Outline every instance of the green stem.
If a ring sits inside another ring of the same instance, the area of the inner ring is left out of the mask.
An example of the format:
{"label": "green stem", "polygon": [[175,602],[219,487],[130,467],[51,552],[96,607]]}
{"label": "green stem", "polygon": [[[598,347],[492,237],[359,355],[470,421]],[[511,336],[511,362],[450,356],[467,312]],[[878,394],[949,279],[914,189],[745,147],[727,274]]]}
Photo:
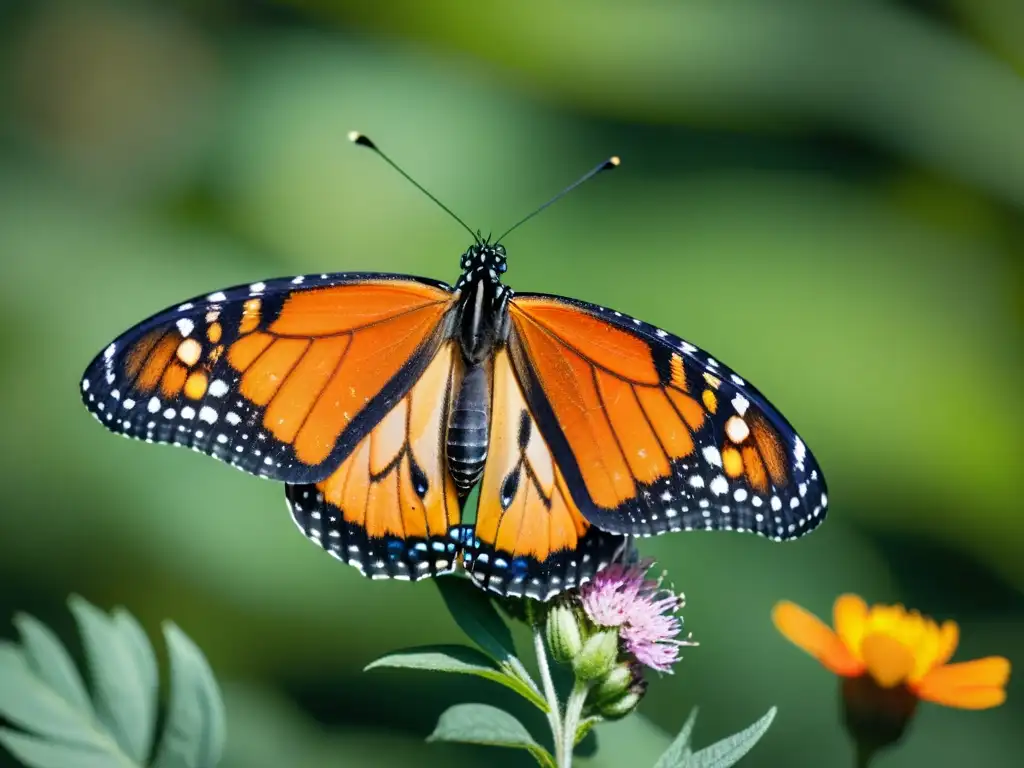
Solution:
{"label": "green stem", "polygon": [[864,746],[859,740],[856,744],[856,755],[855,762],[856,768],[869,768],[876,751],[873,747]]}
{"label": "green stem", "polygon": [[576,733],[579,726],[583,708],[591,686],[588,682],[576,680],[566,704],[562,735],[563,743],[562,751],[565,762],[565,768],[570,768],[576,740]]}
{"label": "green stem", "polygon": [[562,722],[561,706],[555,690],[549,667],[548,658],[544,644],[543,630],[540,623],[533,623],[533,630],[534,649],[540,673],[544,693],[549,709],[547,715],[552,734],[555,751],[555,757],[558,768],[568,768],[569,764],[564,761],[563,751]]}

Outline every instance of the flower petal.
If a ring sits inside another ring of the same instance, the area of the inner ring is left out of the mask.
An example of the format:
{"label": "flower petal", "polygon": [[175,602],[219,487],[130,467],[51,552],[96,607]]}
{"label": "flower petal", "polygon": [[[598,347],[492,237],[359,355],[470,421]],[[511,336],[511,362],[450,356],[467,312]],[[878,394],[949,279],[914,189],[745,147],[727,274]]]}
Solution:
{"label": "flower petal", "polygon": [[953,655],[958,645],[959,637],[959,629],[957,623],[951,620],[947,620],[941,625],[940,630],[939,646],[936,657],[933,663],[936,668],[946,664]]}
{"label": "flower petal", "polygon": [[[928,673],[916,687],[918,694],[921,698],[942,703],[972,689],[991,688],[1000,689],[1006,685],[1010,672],[1010,662],[1004,657],[988,657],[972,661],[946,665],[935,669]],[[948,706],[962,706],[954,703]]]}
{"label": "flower petal", "polygon": [[974,710],[988,709],[1001,705],[1006,700],[1006,693],[1003,688],[993,687],[966,687],[964,688],[941,688],[918,693],[919,698],[923,700],[949,707]]}
{"label": "flower petal", "polygon": [[862,639],[860,652],[869,672],[881,688],[892,688],[906,680],[914,669],[915,657],[911,650],[903,643],[887,634],[872,632]]}
{"label": "flower petal", "polygon": [[859,655],[859,650],[864,633],[868,614],[868,607],[864,600],[855,594],[844,594],[836,599],[833,609],[833,623],[836,632],[845,644],[855,655]]}
{"label": "flower petal", "polygon": [[829,671],[842,676],[854,676],[860,674],[864,668],[862,663],[854,656],[836,633],[819,619],[804,609],[789,601],[780,601],[773,609],[772,618],[777,629],[789,640],[819,660]]}

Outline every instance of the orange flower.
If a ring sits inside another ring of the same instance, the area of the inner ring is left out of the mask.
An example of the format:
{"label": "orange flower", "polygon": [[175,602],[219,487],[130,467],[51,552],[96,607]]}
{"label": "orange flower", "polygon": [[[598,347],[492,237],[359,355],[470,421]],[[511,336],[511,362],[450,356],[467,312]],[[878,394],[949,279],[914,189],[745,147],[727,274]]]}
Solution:
{"label": "orange flower", "polygon": [[785,637],[818,659],[826,669],[848,679],[868,674],[881,689],[891,689],[903,685],[918,699],[965,709],[987,709],[1003,703],[1011,665],[1006,658],[994,656],[967,662],[949,664],[959,640],[958,625],[950,620],[940,626],[933,620],[901,606],[876,605],[870,608],[858,595],[846,594],[836,600],[833,611],[834,630],[802,608],[788,601],[779,602],[773,610],[772,618],[776,626]]}

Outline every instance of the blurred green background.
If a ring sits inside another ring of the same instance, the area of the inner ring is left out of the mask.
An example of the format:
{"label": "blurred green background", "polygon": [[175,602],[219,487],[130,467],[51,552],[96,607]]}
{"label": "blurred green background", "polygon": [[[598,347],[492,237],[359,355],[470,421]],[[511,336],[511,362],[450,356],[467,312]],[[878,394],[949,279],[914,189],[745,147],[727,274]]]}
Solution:
{"label": "blurred green background", "polygon": [[[703,744],[740,729],[778,703],[777,723],[743,765],[801,768],[851,764],[836,710],[837,682],[777,635],[768,618],[773,602],[786,597],[826,615],[836,594],[854,590],[872,601],[900,601],[962,624],[960,659],[1003,653],[1017,665],[1007,706],[984,714],[923,706],[906,744],[878,766],[1016,766],[1024,749],[1024,495],[1024,343],[1024,4],[1007,0],[571,2],[457,3],[322,1],[7,2],[0,7],[0,478],[0,617],[27,609],[72,635],[64,597],[73,590],[104,606],[124,603],[152,630],[171,617],[202,646],[227,690],[230,766],[418,766],[453,761],[525,767],[527,755],[421,744],[443,707],[465,699],[509,703],[486,683],[420,674],[359,671],[374,657],[404,645],[461,640],[431,584],[372,583],[318,551],[293,529],[280,489],[189,452],[114,439],[78,403],[78,376],[90,358],[121,330],[164,306],[223,286],[294,273],[370,269],[455,279],[466,233],[378,159],[344,140],[349,129],[363,130],[474,227],[498,232],[604,157],[618,153],[623,167],[570,196],[506,240],[513,288],[573,295],[643,317],[706,348],[758,384],[796,425],[827,471],[831,518],[814,536],[786,546],[726,533],[678,535],[642,542],[688,596],[687,625],[701,642],[670,677],[653,680],[640,712],[661,729],[676,730],[693,704],[703,707],[695,738]],[[600,750],[587,766],[646,765],[661,743],[637,717],[599,731]]]}

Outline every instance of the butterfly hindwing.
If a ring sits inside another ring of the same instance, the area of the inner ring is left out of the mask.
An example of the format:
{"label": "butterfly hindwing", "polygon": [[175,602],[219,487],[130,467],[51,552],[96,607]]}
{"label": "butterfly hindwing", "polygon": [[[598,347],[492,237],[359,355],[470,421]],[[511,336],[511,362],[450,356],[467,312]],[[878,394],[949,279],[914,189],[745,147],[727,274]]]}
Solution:
{"label": "butterfly hindwing", "polygon": [[450,405],[461,376],[461,359],[455,341],[443,344],[422,375],[331,475],[316,484],[286,485],[286,496],[294,521],[307,536],[337,558],[356,567],[367,576],[378,578],[400,578],[414,580],[452,571],[456,566],[457,545],[450,533],[460,522],[460,501],[445,459],[445,432]]}
{"label": "butterfly hindwing", "polygon": [[543,600],[585,582],[615,557],[626,543],[625,537],[596,529],[582,516],[574,503],[561,472],[530,411],[506,350],[498,349],[493,360],[491,420],[487,459],[481,484],[477,517],[472,537],[466,541],[465,568],[478,585],[503,595],[528,596]]}
{"label": "butterfly hindwing", "polygon": [[583,516],[605,531],[644,536],[672,530],[715,529],[750,531],[779,541],[812,531],[824,518],[827,504],[826,487],[817,463],[795,431],[755,388],[695,346],[641,321],[585,302],[538,294],[518,294],[511,302],[510,350],[528,402]]}
{"label": "butterfly hindwing", "polygon": [[88,367],[81,382],[84,404],[107,428],[130,437],[191,447],[254,474],[291,483],[315,482],[327,476],[379,421],[395,398],[400,398],[418,378],[451,330],[453,298],[449,286],[425,279],[374,273],[299,276],[235,287],[190,300],[151,317],[112,342]]}

